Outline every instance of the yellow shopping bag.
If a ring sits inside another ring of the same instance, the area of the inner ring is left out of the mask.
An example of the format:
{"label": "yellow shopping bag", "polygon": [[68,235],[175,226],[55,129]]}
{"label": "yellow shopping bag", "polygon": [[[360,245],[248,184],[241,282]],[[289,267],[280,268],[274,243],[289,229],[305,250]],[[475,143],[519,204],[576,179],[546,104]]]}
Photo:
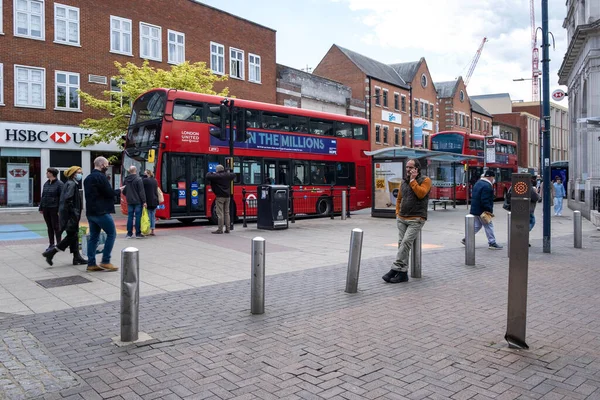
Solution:
{"label": "yellow shopping bag", "polygon": [[151,231],[150,220],[147,209],[144,206],[142,213],[141,222],[140,220],[141,227],[141,231],[143,235],[148,235]]}

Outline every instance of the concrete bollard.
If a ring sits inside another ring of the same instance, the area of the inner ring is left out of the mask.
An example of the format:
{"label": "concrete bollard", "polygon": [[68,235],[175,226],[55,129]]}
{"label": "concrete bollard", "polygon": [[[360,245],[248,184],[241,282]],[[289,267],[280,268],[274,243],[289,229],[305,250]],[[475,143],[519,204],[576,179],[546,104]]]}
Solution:
{"label": "concrete bollard", "polygon": [[361,257],[363,237],[363,230],[356,228],[352,230],[351,236],[347,274],[346,287],[345,292],[350,293],[357,293]]}
{"label": "concrete bollard", "polygon": [[422,249],[422,231],[419,231],[417,236],[414,241],[411,253],[411,278],[421,278],[421,271]]}
{"label": "concrete bollard", "polygon": [[251,314],[264,314],[265,282],[265,250],[266,240],[261,237],[256,237],[252,239],[252,250],[251,261],[252,265],[251,278]]}
{"label": "concrete bollard", "polygon": [[582,216],[580,211],[574,211],[573,213],[574,229],[574,248],[582,248]]}
{"label": "concrete bollard", "polygon": [[121,272],[121,342],[133,342],[138,340],[139,316],[139,250],[133,247],[129,247],[122,250],[121,255],[121,263],[122,267]]}
{"label": "concrete bollard", "polygon": [[465,216],[465,264],[470,266],[475,265],[475,216],[473,215],[469,214]]}

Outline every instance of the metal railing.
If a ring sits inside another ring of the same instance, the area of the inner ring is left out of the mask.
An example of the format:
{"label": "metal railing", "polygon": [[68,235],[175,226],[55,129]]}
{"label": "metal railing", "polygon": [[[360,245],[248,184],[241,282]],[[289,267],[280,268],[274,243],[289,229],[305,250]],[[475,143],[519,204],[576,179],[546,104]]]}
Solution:
{"label": "metal railing", "polygon": [[600,212],[600,187],[596,186],[592,188],[593,192],[593,210]]}

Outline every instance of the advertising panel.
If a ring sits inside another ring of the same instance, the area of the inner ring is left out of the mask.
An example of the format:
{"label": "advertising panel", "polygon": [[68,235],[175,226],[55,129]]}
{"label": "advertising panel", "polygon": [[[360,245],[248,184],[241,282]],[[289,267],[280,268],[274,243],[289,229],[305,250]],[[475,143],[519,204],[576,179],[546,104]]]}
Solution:
{"label": "advertising panel", "polygon": [[11,163],[7,163],[7,206],[16,205],[28,205],[30,202],[30,189],[29,180],[30,176],[29,171],[29,164]]}
{"label": "advertising panel", "polygon": [[402,161],[385,161],[375,163],[374,178],[374,208],[381,210],[394,210],[395,208],[397,197],[403,178],[404,169]]}

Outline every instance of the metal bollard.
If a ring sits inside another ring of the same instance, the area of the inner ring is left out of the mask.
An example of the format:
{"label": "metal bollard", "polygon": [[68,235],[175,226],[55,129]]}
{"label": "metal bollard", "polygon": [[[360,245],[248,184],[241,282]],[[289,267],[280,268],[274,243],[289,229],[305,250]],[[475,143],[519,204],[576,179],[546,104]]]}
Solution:
{"label": "metal bollard", "polygon": [[507,229],[508,234],[507,245],[507,253],[509,257],[510,255],[510,251],[511,233],[511,215],[512,215],[511,211],[508,211],[507,214],[507,223],[508,231]]}
{"label": "metal bollard", "polygon": [[251,281],[251,314],[264,314],[265,272],[265,248],[266,240],[261,237],[256,237],[252,239],[252,250],[251,260],[252,264]]}
{"label": "metal bollard", "polygon": [[465,216],[465,265],[475,265],[475,216],[470,214]]}
{"label": "metal bollard", "polygon": [[574,211],[573,213],[574,229],[574,248],[582,248],[582,216],[580,211]]}
{"label": "metal bollard", "polygon": [[342,208],[341,215],[341,219],[344,220],[346,219],[346,209],[347,205],[346,200],[347,194],[345,190],[343,191],[342,192],[342,205],[341,203]]}
{"label": "metal bollard", "polygon": [[414,241],[411,253],[411,278],[421,278],[421,271],[422,249],[422,238],[421,231],[419,231],[417,236]]}
{"label": "metal bollard", "polygon": [[346,286],[345,293],[356,293],[357,291],[360,267],[363,237],[363,230],[356,228],[352,230],[351,236],[347,275]]}
{"label": "metal bollard", "polygon": [[133,342],[138,340],[139,314],[139,250],[133,247],[129,247],[122,250],[121,255],[121,263],[122,267],[121,272],[121,342]]}

